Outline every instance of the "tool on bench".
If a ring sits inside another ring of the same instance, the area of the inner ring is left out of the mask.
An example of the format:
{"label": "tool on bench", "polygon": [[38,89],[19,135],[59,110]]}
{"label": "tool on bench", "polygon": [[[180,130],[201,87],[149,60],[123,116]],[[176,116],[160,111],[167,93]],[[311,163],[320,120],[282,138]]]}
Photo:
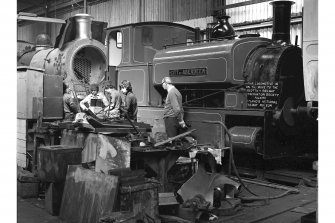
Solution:
{"label": "tool on bench", "polygon": [[158,143],[154,144],[154,147],[157,147],[163,145],[172,141],[186,136],[190,134],[196,130],[197,129],[193,129],[191,130],[186,132],[173,137]]}

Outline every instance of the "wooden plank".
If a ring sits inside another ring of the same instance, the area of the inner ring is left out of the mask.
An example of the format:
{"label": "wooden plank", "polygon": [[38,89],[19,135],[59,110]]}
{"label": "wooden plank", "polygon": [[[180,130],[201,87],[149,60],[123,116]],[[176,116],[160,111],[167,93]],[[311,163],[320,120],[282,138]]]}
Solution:
{"label": "wooden plank", "polygon": [[18,131],[17,135],[17,139],[20,140],[26,140],[27,136],[26,133],[19,133]]}
{"label": "wooden plank", "polygon": [[24,140],[17,140],[17,153],[23,153],[25,154],[27,150],[27,148],[26,141]]}
{"label": "wooden plank", "polygon": [[17,119],[17,133],[27,134],[25,133],[27,133],[27,120],[25,119]]}
{"label": "wooden plank", "polygon": [[26,151],[27,144],[26,139],[27,141],[27,120],[23,119],[17,119],[17,152],[25,153]]}
{"label": "wooden plank", "polygon": [[[134,128],[95,128],[95,132],[98,133],[112,134],[116,133],[125,134],[131,133],[136,134],[136,132]],[[150,130],[143,128],[138,128],[138,131],[143,132],[150,132]]]}
{"label": "wooden plank", "polygon": [[45,194],[45,208],[48,213],[54,216],[58,216],[59,214],[60,208],[61,206],[62,196],[64,188],[64,182],[60,182],[62,183],[51,183]]}
{"label": "wooden plank", "polygon": [[20,147],[26,148],[26,145],[27,141],[22,139],[17,139],[17,146]]}
{"label": "wooden plank", "polygon": [[68,168],[60,212],[60,219],[64,220],[68,223],[75,223],[79,222],[84,223],[88,223],[99,222],[100,217],[109,215],[113,210],[118,187],[118,177],[95,172],[95,171],[85,169],[79,166],[69,166]]}
{"label": "wooden plank", "polygon": [[[27,98],[26,90],[27,84],[27,71],[23,71],[25,72],[18,71],[17,76],[17,90],[18,88],[17,95],[17,117],[20,118],[26,118],[27,112],[27,108],[26,104]],[[18,127],[20,126],[18,125],[23,125],[23,123],[17,119],[17,123]],[[18,130],[21,129],[21,128],[18,128]]]}
{"label": "wooden plank", "polygon": [[25,168],[27,167],[26,158],[25,154],[17,153],[17,165],[20,167]]}
{"label": "wooden plank", "polygon": [[306,214],[314,212],[317,208],[317,202],[313,202],[302,206],[304,210],[305,211],[295,211],[296,208],[292,210],[276,215],[270,218],[265,219],[261,221],[260,222],[260,223],[275,222],[300,222],[302,216],[306,215]]}
{"label": "wooden plank", "polygon": [[[17,106],[18,104],[17,117],[19,118],[26,119],[30,119],[35,118],[33,112],[33,105],[34,107],[33,99],[43,97],[43,73],[39,71],[31,70],[30,69],[25,72],[18,72],[17,80],[18,82],[18,88],[19,90],[17,96]],[[34,88],[33,88],[29,86],[34,86]]]}
{"label": "wooden plank", "polygon": [[26,161],[20,160],[17,159],[17,164],[19,167],[26,168]]}
{"label": "wooden plank", "polygon": [[[274,217],[283,214],[281,213],[289,212],[297,207],[304,206],[312,203],[317,202],[317,189],[312,188],[300,187],[300,194],[292,194],[285,196],[281,198],[270,200],[270,204],[262,207],[245,208],[239,212],[239,214],[235,216],[227,217],[220,218],[220,220],[228,223],[257,222],[273,222],[268,220]],[[279,221],[282,222],[287,222],[285,221]]]}
{"label": "wooden plank", "polygon": [[26,155],[23,153],[17,153],[17,160],[18,160],[26,162]]}
{"label": "wooden plank", "polygon": [[282,170],[266,171],[264,174],[264,178],[270,180],[280,182],[286,182],[298,184],[303,178],[312,178],[316,176],[316,173],[311,172],[293,171],[285,169],[280,169]]}

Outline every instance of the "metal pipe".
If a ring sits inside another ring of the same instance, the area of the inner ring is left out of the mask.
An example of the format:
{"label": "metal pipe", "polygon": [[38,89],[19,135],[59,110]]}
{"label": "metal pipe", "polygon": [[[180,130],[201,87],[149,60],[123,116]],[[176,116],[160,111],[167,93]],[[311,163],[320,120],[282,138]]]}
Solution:
{"label": "metal pipe", "polygon": [[87,2],[88,1],[84,0],[84,12],[86,15],[87,11]]}
{"label": "metal pipe", "polygon": [[200,37],[200,29],[201,28],[197,27],[195,29],[195,42],[197,42],[201,40]]}
{"label": "metal pipe", "polygon": [[[285,190],[290,191],[294,193],[299,193],[300,191],[299,189],[286,186],[274,184],[272,183],[262,182],[251,180],[250,180],[243,178],[242,181],[249,183],[256,184],[258,185],[272,188],[277,189]],[[234,178],[236,177],[231,177]]]}

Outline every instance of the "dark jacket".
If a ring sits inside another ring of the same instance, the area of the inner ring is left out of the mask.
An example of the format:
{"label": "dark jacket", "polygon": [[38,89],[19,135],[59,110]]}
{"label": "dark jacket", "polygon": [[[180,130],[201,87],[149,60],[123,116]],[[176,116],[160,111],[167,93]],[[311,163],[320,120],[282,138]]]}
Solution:
{"label": "dark jacket", "polygon": [[128,115],[131,120],[137,121],[137,111],[138,113],[137,104],[137,99],[135,95],[131,92],[128,92],[125,96],[123,109]]}
{"label": "dark jacket", "polygon": [[65,119],[69,119],[69,117],[74,117],[74,116],[78,111],[78,105],[75,100],[75,99],[71,97],[71,94],[67,93],[66,92],[63,96],[63,103],[64,115]]}

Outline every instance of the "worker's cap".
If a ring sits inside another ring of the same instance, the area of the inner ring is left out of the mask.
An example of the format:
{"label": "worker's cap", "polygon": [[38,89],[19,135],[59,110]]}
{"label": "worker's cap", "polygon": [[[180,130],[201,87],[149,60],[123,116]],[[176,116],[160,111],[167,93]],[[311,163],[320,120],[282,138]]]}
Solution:
{"label": "worker's cap", "polygon": [[163,78],[161,83],[164,84],[162,83],[172,84],[172,81],[170,77],[165,77]]}
{"label": "worker's cap", "polygon": [[90,91],[98,91],[99,90],[99,86],[96,84],[91,84],[90,87]]}

